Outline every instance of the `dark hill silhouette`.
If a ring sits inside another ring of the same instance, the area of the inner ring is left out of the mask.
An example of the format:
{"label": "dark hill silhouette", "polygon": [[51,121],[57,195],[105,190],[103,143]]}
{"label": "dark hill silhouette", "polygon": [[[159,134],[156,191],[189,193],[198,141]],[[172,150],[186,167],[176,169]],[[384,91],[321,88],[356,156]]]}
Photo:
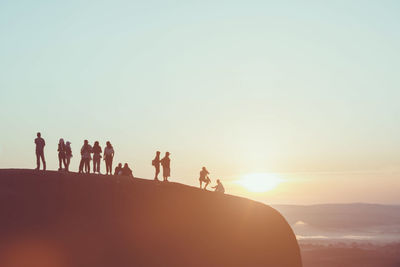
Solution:
{"label": "dark hill silhouette", "polygon": [[154,181],[115,176],[67,174],[59,172],[42,172],[26,170],[0,170],[0,260],[2,267],[31,266],[50,267],[171,266],[252,266],[301,267],[301,261],[299,248],[294,234],[286,221],[277,211],[266,205],[249,200],[229,195],[222,195],[175,183],[157,185]]}

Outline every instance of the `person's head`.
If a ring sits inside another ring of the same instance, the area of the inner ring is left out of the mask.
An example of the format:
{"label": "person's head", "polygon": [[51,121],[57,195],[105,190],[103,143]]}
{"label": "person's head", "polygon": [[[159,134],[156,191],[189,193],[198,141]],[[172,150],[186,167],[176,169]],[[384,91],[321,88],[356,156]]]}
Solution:
{"label": "person's head", "polygon": [[37,137],[40,138],[41,137],[41,133],[39,132],[37,132]]}
{"label": "person's head", "polygon": [[66,144],[66,146],[70,146],[71,144],[71,142],[67,141]]}
{"label": "person's head", "polygon": [[167,151],[165,155],[168,157],[170,155],[169,151],[168,153]]}
{"label": "person's head", "polygon": [[128,168],[129,167],[127,162],[126,164],[125,162],[124,167],[124,168]]}
{"label": "person's head", "polygon": [[202,167],[202,170],[206,170],[206,167]]}
{"label": "person's head", "polygon": [[217,183],[220,184],[221,183],[219,179],[217,179]]}
{"label": "person's head", "polygon": [[88,143],[88,140],[84,140],[84,145],[88,145],[89,141]]}
{"label": "person's head", "polygon": [[111,146],[111,145],[110,141],[107,141],[106,144],[106,146],[110,148]]}
{"label": "person's head", "polygon": [[122,168],[122,163],[119,163],[118,166],[120,168]]}
{"label": "person's head", "polygon": [[159,156],[161,152],[160,151],[156,151],[156,155]]}
{"label": "person's head", "polygon": [[99,141],[95,141],[94,146],[99,146]]}
{"label": "person's head", "polygon": [[59,139],[59,144],[64,144],[64,139],[62,138]]}

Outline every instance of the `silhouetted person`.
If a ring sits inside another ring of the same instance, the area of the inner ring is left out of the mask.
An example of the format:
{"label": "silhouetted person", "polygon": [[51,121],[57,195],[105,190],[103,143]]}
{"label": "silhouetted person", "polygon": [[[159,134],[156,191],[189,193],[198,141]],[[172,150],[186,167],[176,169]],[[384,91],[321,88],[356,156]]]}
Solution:
{"label": "silhouetted person", "polygon": [[90,162],[91,158],[92,148],[89,144],[88,140],[84,140],[84,144],[81,149],[81,156],[82,156],[79,168],[79,173],[83,173],[84,168],[86,173],[90,173]]}
{"label": "silhouetted person", "polygon": [[224,194],[225,192],[224,186],[222,184],[218,178],[217,181],[217,185],[211,188],[215,189],[215,192]]}
{"label": "silhouetted person", "polygon": [[104,149],[104,158],[106,165],[106,174],[108,174],[112,175],[112,165],[114,154],[115,153],[113,148],[110,142],[108,141],[106,142],[106,146]]}
{"label": "silhouetted person", "polygon": [[125,163],[123,168],[122,169],[122,175],[124,176],[128,176],[133,177],[132,171],[129,167],[127,163]]}
{"label": "silhouetted person", "polygon": [[122,163],[119,163],[115,169],[114,175],[121,175],[122,173],[122,168],[123,170],[122,165]]}
{"label": "silhouetted person", "polygon": [[66,156],[66,150],[64,140],[62,137],[59,141],[58,146],[58,153],[59,165],[59,169],[57,170],[61,171],[63,169],[62,167],[63,163],[65,168],[66,168],[66,160],[65,162]]}
{"label": "silhouetted person", "polygon": [[72,154],[71,143],[68,141],[67,140],[65,147],[65,166],[67,173],[69,170],[70,161],[73,155]]}
{"label": "silhouetted person", "polygon": [[98,141],[96,141],[92,149],[93,155],[93,172],[96,173],[96,172],[100,174],[100,165],[102,149],[101,148]]}
{"label": "silhouetted person", "polygon": [[160,162],[163,168],[163,181],[169,182],[168,181],[168,177],[170,177],[170,159],[169,157],[170,153],[168,152],[166,152],[165,156]]}
{"label": "silhouetted person", "polygon": [[154,180],[158,181],[158,176],[160,172],[160,153],[162,152],[158,151],[157,150],[155,158],[152,160],[152,164],[155,168],[155,176]]}
{"label": "silhouetted person", "polygon": [[45,141],[42,137],[41,139],[41,134],[40,132],[37,133],[37,137],[34,141],[34,142],[36,145],[36,152],[37,166],[36,170],[39,170],[40,168],[40,159],[42,162],[43,166],[43,170],[46,170],[46,164],[44,154]]}
{"label": "silhouetted person", "polygon": [[207,187],[210,182],[211,184],[211,181],[209,177],[208,176],[209,173],[205,167],[202,167],[202,170],[200,172],[199,183],[200,181],[200,189],[202,189],[202,183],[204,182],[205,184],[204,189],[206,190]]}

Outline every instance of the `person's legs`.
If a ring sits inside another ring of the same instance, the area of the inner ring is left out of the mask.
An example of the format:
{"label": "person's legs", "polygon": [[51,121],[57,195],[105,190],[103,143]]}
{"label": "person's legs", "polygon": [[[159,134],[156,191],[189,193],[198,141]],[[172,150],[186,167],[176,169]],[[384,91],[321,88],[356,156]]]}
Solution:
{"label": "person's legs", "polygon": [[94,158],[93,161],[93,173],[96,173],[97,163],[97,159]]}
{"label": "person's legs", "polygon": [[40,168],[40,156],[41,156],[39,152],[37,150],[36,152],[36,158],[37,168],[35,169],[39,170]]}
{"label": "person's legs", "polygon": [[62,168],[62,157],[59,153],[58,157],[59,161],[59,169],[57,170],[61,170]]}
{"label": "person's legs", "polygon": [[79,173],[82,173],[83,172],[84,164],[84,160],[82,157],[79,165]]}
{"label": "person's legs", "polygon": [[46,163],[44,155],[44,151],[42,151],[40,156],[42,161],[43,169],[45,172],[46,168]]}
{"label": "person's legs", "polygon": [[70,158],[68,155],[65,160],[65,164],[64,162],[66,170],[68,173],[69,169],[70,162]]}
{"label": "person's legs", "polygon": [[154,179],[158,181],[158,176],[160,172],[160,168],[159,167],[155,167],[155,178]]}
{"label": "person's legs", "polygon": [[106,170],[106,172],[107,176],[110,171],[110,175],[111,174],[110,169],[109,158],[105,158]]}
{"label": "person's legs", "polygon": [[100,156],[97,160],[97,167],[96,171],[100,174],[100,162],[101,164]]}
{"label": "person's legs", "polygon": [[205,190],[207,190],[207,186],[208,186],[210,182],[208,179],[205,183],[204,191]]}
{"label": "person's legs", "polygon": [[66,158],[66,156],[64,156],[62,161],[64,165],[64,168],[67,169]]}
{"label": "person's legs", "polygon": [[87,159],[86,163],[87,161],[87,168],[86,169],[87,173],[90,173],[90,161],[92,160],[88,159]]}

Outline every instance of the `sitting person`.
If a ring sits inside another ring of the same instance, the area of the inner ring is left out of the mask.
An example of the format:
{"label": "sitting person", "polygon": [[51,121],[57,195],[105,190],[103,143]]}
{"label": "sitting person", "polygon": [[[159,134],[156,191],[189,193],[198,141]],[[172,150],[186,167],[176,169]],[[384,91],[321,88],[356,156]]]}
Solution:
{"label": "sitting person", "polygon": [[122,169],[122,175],[125,176],[129,176],[133,177],[132,171],[129,167],[127,163],[125,163],[123,168]]}
{"label": "sitting person", "polygon": [[218,178],[217,181],[217,185],[211,188],[215,189],[215,192],[224,194],[225,192],[224,186],[222,184]]}
{"label": "sitting person", "polygon": [[122,173],[122,163],[119,163],[117,167],[115,167],[115,170],[114,175],[121,175]]}
{"label": "sitting person", "polygon": [[203,181],[205,184],[204,189],[205,191],[209,183],[211,183],[211,181],[209,177],[208,176],[209,173],[205,167],[202,167],[202,170],[200,172],[200,179],[199,177],[200,185],[200,189],[202,189],[202,185]]}

